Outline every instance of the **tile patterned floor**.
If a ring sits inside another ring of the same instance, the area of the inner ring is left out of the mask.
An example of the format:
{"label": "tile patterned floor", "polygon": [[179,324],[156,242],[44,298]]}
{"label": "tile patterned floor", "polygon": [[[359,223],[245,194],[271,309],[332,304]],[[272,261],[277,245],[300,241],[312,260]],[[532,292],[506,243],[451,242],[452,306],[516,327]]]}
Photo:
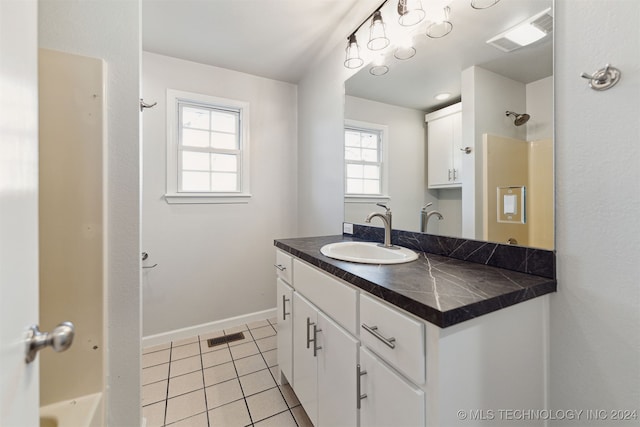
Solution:
{"label": "tile patterned floor", "polygon": [[[309,419],[289,385],[279,386],[280,373],[277,363],[276,319],[273,318],[144,349],[142,357],[142,408],[147,427],[173,426],[178,427],[243,427],[247,426],[266,427],[313,427]],[[243,331],[244,339],[208,348],[207,339]]]}

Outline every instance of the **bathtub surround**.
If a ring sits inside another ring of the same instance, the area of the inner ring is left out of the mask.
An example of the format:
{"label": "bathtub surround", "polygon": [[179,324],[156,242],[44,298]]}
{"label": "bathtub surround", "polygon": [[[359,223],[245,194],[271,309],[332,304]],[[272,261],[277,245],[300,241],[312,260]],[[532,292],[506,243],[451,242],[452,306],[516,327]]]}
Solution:
{"label": "bathtub surround", "polygon": [[[104,387],[103,359],[105,348],[103,316],[104,282],[103,154],[104,82],[104,63],[99,59],[42,49],[39,54],[39,157],[40,316],[39,323],[41,331],[50,331],[62,321],[73,321],[76,338],[70,348],[59,354],[49,350],[40,352],[40,406],[93,394],[101,394]],[[65,96],[71,92],[77,93],[75,97]]]}
{"label": "bathtub surround", "polygon": [[[419,254],[418,260],[406,264],[388,265],[366,265],[336,260],[320,254],[320,248],[329,243],[360,240],[344,236],[315,237],[275,240],[275,246],[343,280],[431,323],[443,328],[555,291],[556,283],[554,279],[502,269],[424,252]],[[411,249],[421,250],[415,246]]]}
{"label": "bathtub surround", "polygon": [[[274,306],[275,292],[272,281],[272,240],[281,235],[295,235],[297,222],[296,199],[296,144],[297,90],[295,85],[143,51],[142,58],[144,100],[159,103],[143,113],[143,186],[142,249],[149,254],[147,265],[159,264],[154,269],[143,269],[143,336],[147,337],[270,309]],[[246,102],[250,103],[250,160],[251,198],[243,204],[168,204],[163,197],[166,192],[166,115],[167,88]],[[247,269],[247,260],[251,260],[251,266]]]}

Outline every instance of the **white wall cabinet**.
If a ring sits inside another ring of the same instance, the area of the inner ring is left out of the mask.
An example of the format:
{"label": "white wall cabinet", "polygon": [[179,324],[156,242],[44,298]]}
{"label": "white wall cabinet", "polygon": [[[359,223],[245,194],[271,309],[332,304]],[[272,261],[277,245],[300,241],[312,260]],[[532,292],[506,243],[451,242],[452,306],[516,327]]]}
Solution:
{"label": "white wall cabinet", "polygon": [[426,115],[425,119],[427,123],[427,144],[428,188],[451,188],[460,187],[462,183],[462,141],[461,102]]}

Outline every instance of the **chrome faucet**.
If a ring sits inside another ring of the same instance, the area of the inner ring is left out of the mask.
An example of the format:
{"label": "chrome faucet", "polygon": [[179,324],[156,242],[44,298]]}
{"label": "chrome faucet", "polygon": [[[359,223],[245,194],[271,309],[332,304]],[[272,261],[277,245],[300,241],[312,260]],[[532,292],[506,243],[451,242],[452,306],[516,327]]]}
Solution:
{"label": "chrome faucet", "polygon": [[444,219],[443,215],[438,211],[435,210],[427,212],[427,208],[432,205],[432,202],[428,202],[421,210],[421,232],[426,232],[427,230],[428,223],[431,216],[437,216],[439,220],[440,220]]}
{"label": "chrome faucet", "polygon": [[379,217],[383,221],[384,225],[384,243],[378,245],[383,247],[392,249],[396,249],[398,248],[391,243],[392,217],[391,209],[382,203],[377,203],[376,205],[384,208],[386,211],[384,214],[376,212],[370,213],[364,221],[369,224],[374,217]]}

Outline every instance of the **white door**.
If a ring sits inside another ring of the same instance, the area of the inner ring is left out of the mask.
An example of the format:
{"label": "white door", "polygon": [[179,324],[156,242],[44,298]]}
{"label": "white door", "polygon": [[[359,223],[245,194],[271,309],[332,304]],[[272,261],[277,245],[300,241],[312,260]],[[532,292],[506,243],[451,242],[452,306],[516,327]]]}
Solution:
{"label": "white door", "polygon": [[39,370],[38,359],[29,365],[25,363],[25,335],[28,327],[38,322],[38,116],[37,63],[37,1],[6,1],[2,0],[0,4],[0,361],[0,425],[10,427],[39,426]]}
{"label": "white door", "polygon": [[278,363],[282,376],[283,374],[288,382],[293,383],[293,350],[292,346],[293,334],[292,321],[293,289],[289,286],[281,279],[277,277],[277,317],[278,321],[277,342],[277,349]]}
{"label": "white door", "polygon": [[322,347],[317,351],[318,393],[318,422],[320,426],[349,427],[358,425],[356,374],[356,368],[358,361],[359,342],[320,311],[318,317],[318,325],[321,330],[318,334],[318,346]]}
{"label": "white door", "polygon": [[317,310],[311,303],[294,291],[293,300],[293,388],[298,398],[314,426],[318,425],[317,365],[317,350],[314,356],[314,347],[316,343],[311,341],[315,337],[314,326],[317,330]]}

